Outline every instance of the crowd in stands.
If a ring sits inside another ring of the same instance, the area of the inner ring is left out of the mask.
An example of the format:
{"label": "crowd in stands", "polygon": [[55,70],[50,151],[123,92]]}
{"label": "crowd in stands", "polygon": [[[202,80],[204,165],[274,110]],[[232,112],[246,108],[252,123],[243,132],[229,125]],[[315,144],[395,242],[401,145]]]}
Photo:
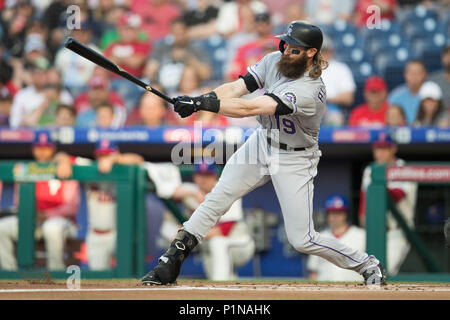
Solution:
{"label": "crowd in stands", "polygon": [[[190,125],[199,120],[208,126],[256,125],[252,118],[239,121],[211,113],[199,112],[185,119],[178,117],[167,103],[130,82],[99,67],[65,48],[64,39],[70,36],[100,52],[126,70],[172,97],[180,95],[201,95],[224,81],[231,81],[246,73],[246,67],[256,63],[267,53],[278,50],[278,41],[273,35],[284,33],[288,22],[304,19],[320,25],[325,34],[322,55],[330,64],[321,76],[327,88],[327,112],[322,126],[429,126],[450,127],[450,13],[448,1],[386,0],[273,0],[261,1],[239,0],[34,0],[0,0],[0,126],[19,127],[62,126],[116,128],[132,125],[150,126],[169,125]],[[379,9],[381,20],[374,19],[373,6]],[[71,28],[72,17],[80,17],[79,25]],[[73,4],[80,10],[68,11]]]}

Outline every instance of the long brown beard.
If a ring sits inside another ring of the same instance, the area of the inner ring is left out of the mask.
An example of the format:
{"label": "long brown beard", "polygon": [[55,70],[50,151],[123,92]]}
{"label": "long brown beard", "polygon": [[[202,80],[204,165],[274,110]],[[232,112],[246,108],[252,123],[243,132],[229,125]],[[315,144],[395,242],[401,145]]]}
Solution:
{"label": "long brown beard", "polygon": [[284,76],[291,79],[297,79],[304,75],[307,68],[308,61],[305,52],[302,52],[300,58],[296,59],[295,60],[284,55],[282,55],[280,60],[277,62],[277,66],[280,73]]}

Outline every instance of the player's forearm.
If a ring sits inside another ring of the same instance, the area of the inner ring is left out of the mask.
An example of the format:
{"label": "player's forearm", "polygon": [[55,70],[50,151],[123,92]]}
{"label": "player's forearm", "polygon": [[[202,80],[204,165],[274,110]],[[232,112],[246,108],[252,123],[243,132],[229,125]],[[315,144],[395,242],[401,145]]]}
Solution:
{"label": "player's forearm", "polygon": [[239,118],[248,117],[263,114],[273,114],[274,110],[266,110],[257,104],[252,100],[248,100],[240,98],[233,98],[229,99],[220,99],[220,108],[218,113],[228,117]]}
{"label": "player's forearm", "polygon": [[246,88],[244,81],[241,79],[235,81],[226,83],[214,89],[214,91],[219,99],[234,98],[238,98],[244,95],[249,93],[249,92]]}

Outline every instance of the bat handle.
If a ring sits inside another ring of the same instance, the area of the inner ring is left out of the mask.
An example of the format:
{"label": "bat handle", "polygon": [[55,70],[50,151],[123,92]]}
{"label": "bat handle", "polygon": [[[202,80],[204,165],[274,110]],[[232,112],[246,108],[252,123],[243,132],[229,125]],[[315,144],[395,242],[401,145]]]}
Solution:
{"label": "bat handle", "polygon": [[164,94],[155,89],[148,85],[145,88],[146,90],[155,94],[159,96],[159,97],[172,104],[175,104],[176,100],[175,98],[170,98]]}

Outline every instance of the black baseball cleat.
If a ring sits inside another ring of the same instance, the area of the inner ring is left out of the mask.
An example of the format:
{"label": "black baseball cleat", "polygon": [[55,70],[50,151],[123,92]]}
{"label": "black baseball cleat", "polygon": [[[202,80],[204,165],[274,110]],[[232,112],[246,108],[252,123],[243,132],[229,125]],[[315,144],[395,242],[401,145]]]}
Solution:
{"label": "black baseball cleat", "polygon": [[386,271],[385,269],[382,265],[375,257],[371,256],[369,259],[368,266],[362,274],[364,281],[365,285],[385,285],[386,283]]}
{"label": "black baseball cleat", "polygon": [[141,280],[141,284],[144,285],[169,285],[167,286],[177,285],[176,279],[174,282],[163,283],[154,270],[152,270],[144,276]]}
{"label": "black baseball cleat", "polygon": [[180,230],[167,251],[158,259],[158,265],[141,279],[142,285],[176,285],[176,280],[180,272],[182,263],[198,243],[198,241],[195,236],[184,230]]}

